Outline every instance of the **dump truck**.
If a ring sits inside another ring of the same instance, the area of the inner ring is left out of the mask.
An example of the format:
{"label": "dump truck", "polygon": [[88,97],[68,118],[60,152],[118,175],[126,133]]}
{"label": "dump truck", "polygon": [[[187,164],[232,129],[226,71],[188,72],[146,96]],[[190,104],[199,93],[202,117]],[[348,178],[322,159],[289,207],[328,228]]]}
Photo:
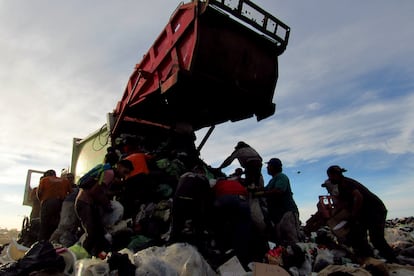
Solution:
{"label": "dump truck", "polygon": [[[165,27],[143,58],[135,67],[127,83],[122,96],[112,112],[108,113],[106,117],[107,123],[84,139],[74,138],[70,170],[77,179],[98,163],[101,163],[108,148],[129,137],[140,138],[146,149],[153,149],[164,142],[170,133],[180,125],[184,125],[195,131],[205,128],[210,128],[197,150],[199,151],[216,125],[229,121],[234,122],[255,116],[258,121],[273,115],[275,111],[275,104],[273,98],[278,77],[278,56],[284,52],[288,43],[290,28],[281,21],[249,0],[228,1],[222,0],[210,0],[208,1],[194,1],[179,5],[173,13]],[[28,170],[23,205],[31,205],[30,199],[31,181],[35,187],[42,171]]]}

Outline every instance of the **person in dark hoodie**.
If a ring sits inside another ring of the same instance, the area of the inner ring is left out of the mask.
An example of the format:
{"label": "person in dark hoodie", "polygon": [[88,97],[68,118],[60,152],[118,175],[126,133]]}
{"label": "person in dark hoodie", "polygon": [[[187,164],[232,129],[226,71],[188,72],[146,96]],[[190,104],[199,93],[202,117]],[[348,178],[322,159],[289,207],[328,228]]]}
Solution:
{"label": "person in dark hoodie", "polygon": [[332,165],[327,170],[327,174],[330,182],[334,184],[338,185],[338,198],[342,203],[346,204],[346,208],[350,210],[350,217],[348,220],[351,229],[348,238],[349,245],[353,247],[359,257],[368,257],[373,256],[373,251],[368,242],[368,232],[369,234],[369,239],[372,244],[379,252],[382,257],[392,262],[396,261],[396,255],[386,241],[384,237],[384,232],[387,210],[382,200],[363,185],[357,181],[343,175],[347,170],[336,165]]}
{"label": "person in dark hoodie", "polygon": [[[182,242],[187,241],[199,247],[200,247],[203,239],[203,233],[206,228],[206,224],[208,220],[208,214],[212,204],[212,193],[209,182],[204,169],[201,165],[195,166],[191,172],[184,173],[180,178],[173,198],[172,215],[172,221],[171,240],[175,242]],[[192,235],[185,234],[191,229]]]}

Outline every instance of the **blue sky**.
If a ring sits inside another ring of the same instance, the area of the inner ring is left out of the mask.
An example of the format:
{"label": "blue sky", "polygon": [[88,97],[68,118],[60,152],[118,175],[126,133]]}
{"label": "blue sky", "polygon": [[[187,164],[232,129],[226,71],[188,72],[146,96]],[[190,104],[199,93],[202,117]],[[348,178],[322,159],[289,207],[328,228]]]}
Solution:
{"label": "blue sky", "polygon": [[[384,0],[376,1],[265,1],[254,1],[291,27],[291,37],[286,51],[279,58],[279,77],[274,98],[277,108],[275,115],[260,122],[250,119],[218,126],[202,150],[201,157],[212,166],[218,166],[232,150],[237,141],[242,140],[254,147],[264,158],[279,157],[284,165],[284,171],[290,178],[293,191],[303,222],[316,210],[317,196],[326,192],[319,186],[326,178],[325,170],[331,165],[337,164],[348,169],[346,175],[361,182],[383,199],[389,210],[388,218],[414,215],[413,187],[414,177],[414,81],[414,2],[407,0],[396,3]],[[29,214],[30,208],[21,205],[27,169],[45,170],[51,168],[58,171],[70,165],[72,137],[85,137],[105,123],[105,114],[113,110],[120,99],[133,68],[141,59],[165,25],[180,1],[145,0],[116,2],[110,1],[16,1],[0,1],[0,107],[3,113],[0,119],[0,165],[2,169],[0,176],[0,227],[20,227],[23,216]],[[202,130],[196,134],[200,141],[206,130]],[[228,172],[238,165],[235,161]]]}

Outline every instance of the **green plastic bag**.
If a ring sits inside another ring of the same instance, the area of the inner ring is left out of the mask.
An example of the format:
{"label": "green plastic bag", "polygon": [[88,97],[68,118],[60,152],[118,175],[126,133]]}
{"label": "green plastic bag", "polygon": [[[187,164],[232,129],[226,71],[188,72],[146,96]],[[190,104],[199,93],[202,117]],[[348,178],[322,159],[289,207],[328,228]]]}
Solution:
{"label": "green plastic bag", "polygon": [[67,249],[71,250],[70,251],[74,253],[77,259],[78,260],[82,259],[91,258],[90,254],[88,253],[86,249],[79,244],[75,244]]}

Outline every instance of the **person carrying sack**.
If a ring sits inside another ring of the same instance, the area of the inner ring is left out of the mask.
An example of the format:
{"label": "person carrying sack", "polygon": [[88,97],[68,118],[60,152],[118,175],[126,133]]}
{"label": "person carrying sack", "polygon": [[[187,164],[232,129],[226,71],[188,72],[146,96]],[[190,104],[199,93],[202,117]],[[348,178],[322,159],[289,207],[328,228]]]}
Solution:
{"label": "person carrying sack", "polygon": [[80,189],[75,202],[75,210],[77,215],[81,222],[82,227],[85,232],[86,236],[82,246],[93,256],[97,256],[103,251],[108,251],[110,246],[108,241],[104,238],[105,232],[103,223],[101,219],[100,210],[111,211],[110,199],[108,195],[111,185],[124,179],[134,169],[130,160],[120,160],[113,169],[109,164],[105,164],[102,166],[98,165],[91,170],[79,181]]}

